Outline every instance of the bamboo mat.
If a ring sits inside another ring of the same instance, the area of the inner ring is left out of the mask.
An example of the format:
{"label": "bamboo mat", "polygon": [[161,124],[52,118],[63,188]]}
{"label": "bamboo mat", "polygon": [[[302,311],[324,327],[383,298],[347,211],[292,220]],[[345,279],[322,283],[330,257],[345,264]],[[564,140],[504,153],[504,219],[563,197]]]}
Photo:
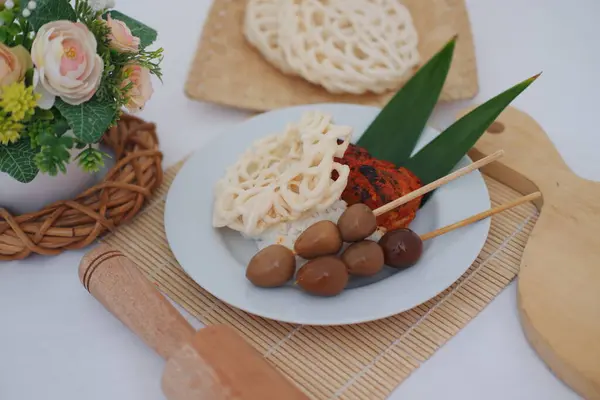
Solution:
{"label": "bamboo mat", "polygon": [[[128,255],[158,288],[206,325],[222,323],[234,326],[243,337],[313,399],[384,399],[407,377],[474,317],[516,277],[525,245],[537,218],[537,211],[533,204],[526,204],[493,217],[489,237],[480,255],[467,272],[453,285],[435,298],[411,310],[383,320],[363,324],[333,327],[321,327],[294,325],[263,319],[232,308],[215,298],[193,282],[178,265],[168,247],[163,226],[164,201],[170,184],[182,163],[166,171],[165,181],[155,199],[133,222],[101,240]],[[494,206],[521,196],[516,191],[486,176],[486,181]]]}

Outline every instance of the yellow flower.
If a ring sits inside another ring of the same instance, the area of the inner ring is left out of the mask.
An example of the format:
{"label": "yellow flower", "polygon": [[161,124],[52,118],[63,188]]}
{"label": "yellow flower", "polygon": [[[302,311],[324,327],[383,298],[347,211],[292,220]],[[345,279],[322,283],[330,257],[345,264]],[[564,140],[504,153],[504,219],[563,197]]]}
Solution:
{"label": "yellow flower", "polygon": [[23,82],[16,82],[4,87],[1,95],[0,106],[6,113],[11,113],[11,119],[14,121],[21,121],[25,119],[25,117],[33,115],[40,95],[33,92],[33,87],[26,87]]}
{"label": "yellow flower", "polygon": [[0,144],[7,145],[15,142],[20,139],[20,132],[23,128],[23,125],[21,123],[13,121],[4,117],[0,116]]}

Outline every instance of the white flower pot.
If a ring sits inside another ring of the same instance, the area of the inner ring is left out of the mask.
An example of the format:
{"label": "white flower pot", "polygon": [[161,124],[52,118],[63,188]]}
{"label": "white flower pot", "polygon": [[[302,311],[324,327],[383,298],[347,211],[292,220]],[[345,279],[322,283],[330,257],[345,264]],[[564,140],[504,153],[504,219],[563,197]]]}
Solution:
{"label": "white flower pot", "polygon": [[[37,211],[55,201],[72,199],[86,189],[94,185],[99,181],[106,171],[102,170],[96,174],[84,172],[79,166],[76,160],[68,165],[66,175],[60,172],[54,177],[43,173],[39,173],[34,180],[26,184],[19,182],[7,174],[0,172],[0,207],[8,209],[12,214],[17,215]],[[83,150],[76,149],[71,150],[72,159]]]}

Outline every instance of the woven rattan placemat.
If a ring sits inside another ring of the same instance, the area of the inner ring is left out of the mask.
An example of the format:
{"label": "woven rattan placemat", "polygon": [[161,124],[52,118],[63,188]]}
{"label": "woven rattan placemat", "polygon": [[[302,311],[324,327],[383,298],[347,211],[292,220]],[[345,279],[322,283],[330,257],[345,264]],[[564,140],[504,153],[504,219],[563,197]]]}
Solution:
{"label": "woven rattan placemat", "polygon": [[[323,89],[300,78],[284,75],[271,65],[252,47],[247,43],[242,31],[244,14],[247,0],[214,0],[203,26],[200,39],[186,80],[185,91],[190,98],[238,108],[261,111],[295,105],[328,102],[336,102],[384,106],[392,96],[393,92],[379,95],[371,94],[359,95],[332,95]],[[474,97],[479,90],[477,68],[473,36],[465,0],[400,0],[411,12],[419,37],[419,49],[424,65],[454,34],[458,36],[453,62],[440,97],[441,101],[468,99]]]}
{"label": "woven rattan placemat", "polygon": [[[508,285],[518,272],[524,247],[537,218],[537,210],[533,204],[526,204],[493,217],[488,239],[480,255],[467,272],[453,285],[435,298],[411,310],[383,320],[350,326],[328,327],[301,326],[281,323],[256,317],[228,306],[208,293],[192,281],[178,265],[169,249],[164,232],[163,217],[165,198],[169,186],[182,163],[166,171],[165,180],[154,201],[131,223],[102,240],[120,250],[137,263],[140,268],[163,292],[205,324],[225,323],[232,326],[281,371],[314,399],[384,399],[413,371],[462,328]],[[485,180],[494,206],[521,196],[517,192],[486,176]]]}

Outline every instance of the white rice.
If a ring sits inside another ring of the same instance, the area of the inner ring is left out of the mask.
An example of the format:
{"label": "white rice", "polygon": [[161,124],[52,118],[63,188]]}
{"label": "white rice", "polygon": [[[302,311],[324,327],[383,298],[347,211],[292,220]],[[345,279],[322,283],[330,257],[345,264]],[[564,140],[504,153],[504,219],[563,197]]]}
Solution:
{"label": "white rice", "polygon": [[[347,203],[343,200],[339,200],[323,211],[318,211],[311,215],[294,221],[283,222],[267,230],[257,238],[253,239],[260,250],[273,244],[280,244],[292,249],[297,238],[308,228],[315,223],[324,220],[328,220],[336,223],[347,207]],[[383,236],[384,232],[379,229],[366,239],[377,241]]]}

